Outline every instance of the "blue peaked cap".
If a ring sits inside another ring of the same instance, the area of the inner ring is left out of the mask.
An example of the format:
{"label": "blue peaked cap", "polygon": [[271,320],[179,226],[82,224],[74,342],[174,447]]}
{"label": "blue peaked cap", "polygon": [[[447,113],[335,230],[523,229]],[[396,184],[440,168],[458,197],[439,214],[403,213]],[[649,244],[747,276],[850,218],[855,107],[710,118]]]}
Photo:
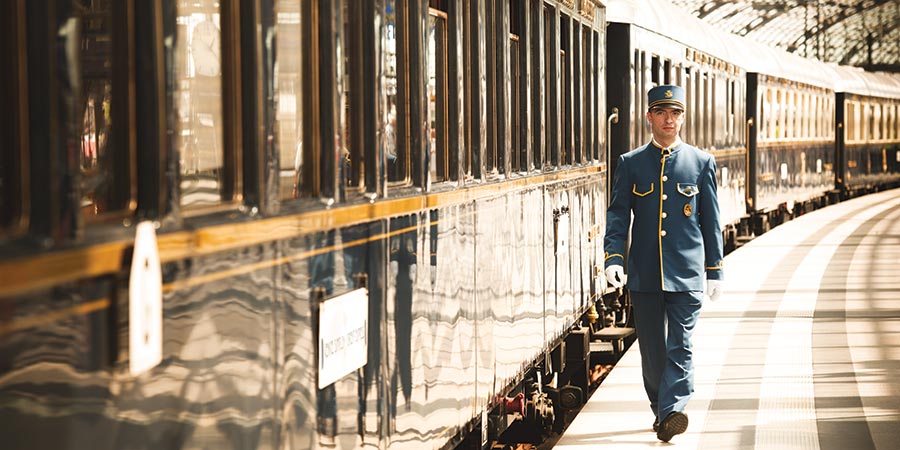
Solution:
{"label": "blue peaked cap", "polygon": [[675,85],[660,85],[649,90],[648,95],[648,110],[656,107],[679,108],[685,111],[685,91],[682,87]]}

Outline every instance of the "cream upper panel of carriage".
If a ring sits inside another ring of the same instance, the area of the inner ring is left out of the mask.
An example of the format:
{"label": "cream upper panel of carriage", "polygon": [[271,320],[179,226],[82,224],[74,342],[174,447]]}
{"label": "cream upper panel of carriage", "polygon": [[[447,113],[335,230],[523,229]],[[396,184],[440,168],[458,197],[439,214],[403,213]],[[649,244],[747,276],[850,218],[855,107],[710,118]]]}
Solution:
{"label": "cream upper panel of carriage", "polygon": [[724,61],[730,62],[750,72],[763,73],[819,86],[831,88],[837,75],[829,65],[772,48],[715,28],[664,0],[611,0],[608,5],[607,14],[609,22],[629,23],[665,36],[682,44]]}
{"label": "cream upper panel of carriage", "polygon": [[679,60],[683,58],[685,46],[723,61],[734,62],[733,47],[725,44],[728,33],[714,28],[685,12],[675,7],[667,1],[649,0],[631,1],[613,0],[607,4],[607,21],[611,22],[631,24],[658,36],[659,40],[648,42],[644,49],[654,53],[667,51],[671,48],[679,48],[680,55],[675,59]]}
{"label": "cream upper panel of carriage", "polygon": [[670,60],[676,64],[684,61],[686,52],[686,45],[651,31],[640,28],[633,28],[631,35],[631,43],[634,49],[638,49],[661,58]]}
{"label": "cream upper panel of carriage", "polygon": [[869,72],[857,67],[843,66],[832,65],[832,70],[838,74],[839,81],[835,83],[835,91],[888,99],[900,100],[900,75],[891,74],[879,72]]}
{"label": "cream upper panel of carriage", "polygon": [[568,9],[567,13],[572,12],[583,20],[589,25],[596,29],[601,30],[605,28],[606,21],[605,18],[605,2],[600,0],[557,0],[558,4]]}

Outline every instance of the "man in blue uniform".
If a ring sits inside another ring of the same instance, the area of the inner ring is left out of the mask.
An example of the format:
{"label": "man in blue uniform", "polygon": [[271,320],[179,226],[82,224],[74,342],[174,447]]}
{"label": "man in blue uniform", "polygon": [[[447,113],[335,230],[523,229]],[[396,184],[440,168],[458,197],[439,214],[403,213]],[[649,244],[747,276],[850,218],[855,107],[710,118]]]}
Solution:
{"label": "man in blue uniform", "polygon": [[684,120],[685,92],[680,86],[664,85],[649,90],[646,118],[651,126],[652,141],[619,157],[607,220],[605,244],[606,279],[613,286],[620,287],[624,284],[625,244],[631,228],[631,242],[627,264],[628,270],[627,287],[630,292],[641,354],[644,385],[656,418],[653,429],[664,443],[687,430],[688,418],[683,411],[693,391],[693,368],[691,336],[702,304],[704,287],[712,301],[721,293],[723,247],[717,198],[715,161],[713,156],[681,141],[679,133]]}

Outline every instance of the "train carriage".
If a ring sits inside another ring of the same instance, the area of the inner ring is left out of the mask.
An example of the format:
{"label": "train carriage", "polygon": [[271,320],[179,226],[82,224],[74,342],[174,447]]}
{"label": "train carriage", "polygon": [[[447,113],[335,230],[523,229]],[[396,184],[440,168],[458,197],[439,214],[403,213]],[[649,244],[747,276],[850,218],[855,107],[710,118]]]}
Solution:
{"label": "train carriage", "polygon": [[859,195],[897,185],[900,178],[900,113],[900,82],[896,77],[865,72],[849,67],[834,67],[835,71],[840,75],[836,93],[835,135],[837,139],[837,152],[840,159],[837,164],[836,185],[847,196]]}
{"label": "train carriage", "polygon": [[[597,278],[606,198],[605,73],[605,12],[602,2],[380,0],[374,2],[198,0],[135,1],[17,0],[4,3],[4,120],[14,124],[0,172],[3,204],[0,244],[0,415],[8,448],[358,448],[449,448],[471,434],[480,442],[502,432],[507,396],[527,394],[531,423],[550,427],[557,409],[535,377],[558,378],[557,389],[569,382],[561,345],[604,291]],[[153,265],[134,229],[155,228],[161,280],[136,293],[130,276]],[[159,340],[158,363],[135,369],[138,356]],[[347,347],[365,363],[331,369]],[[159,329],[152,328],[153,304],[152,289],[160,290]],[[350,326],[345,336],[328,334]]]}
{"label": "train carriage", "polygon": [[833,134],[834,114],[834,73],[831,66],[750,42],[740,46],[742,63],[747,69],[747,97],[746,122],[748,130],[748,166],[747,211],[751,223],[747,231],[757,235],[792,216],[825,205],[834,189],[835,139]]}
{"label": "train carriage", "polygon": [[489,0],[160,0],[11,0],[0,5],[2,138],[10,145],[0,156],[0,420],[8,448],[483,448],[521,418],[533,439],[562,426],[567,410],[578,406],[588,391],[592,340],[612,340],[611,362],[632,339],[627,295],[607,287],[601,274],[606,207],[616,157],[650,140],[643,109],[649,87],[670,82],[686,87],[688,107],[682,138],[716,156],[718,189],[727,249],[811,207],[900,184],[900,84],[895,77],[804,60],[712,30],[663,1]]}

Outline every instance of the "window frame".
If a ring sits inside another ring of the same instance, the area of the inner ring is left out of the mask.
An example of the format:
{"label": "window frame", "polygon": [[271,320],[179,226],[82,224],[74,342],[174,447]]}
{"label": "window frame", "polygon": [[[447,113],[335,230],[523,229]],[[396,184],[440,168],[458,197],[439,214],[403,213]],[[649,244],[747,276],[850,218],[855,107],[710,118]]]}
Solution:
{"label": "window frame", "polygon": [[[241,37],[239,0],[221,0],[219,7],[220,58],[221,86],[219,93],[221,99],[222,117],[222,177],[219,181],[220,199],[214,204],[191,206],[183,203],[182,168],[178,163],[179,182],[170,186],[175,192],[180,213],[186,218],[201,216],[240,208],[243,204],[244,196],[243,151],[243,99],[241,95]],[[173,103],[168,107],[167,114],[175,116],[169,122],[174,124],[173,135],[180,136],[181,130],[178,119],[177,106]],[[173,60],[172,64],[165,70],[173,77],[179,77],[177,70],[184,67],[176,67]],[[170,141],[174,147],[170,150],[172,155],[180,155],[178,142]],[[164,19],[176,21],[179,13],[176,5],[171,8],[175,16]],[[177,43],[179,36],[178,26],[174,24],[173,32]],[[181,78],[175,78],[172,82],[177,83]],[[172,97],[178,91],[169,93]]]}
{"label": "window frame", "polygon": [[6,38],[3,43],[5,47],[4,52],[10,52],[6,56],[14,63],[7,67],[16,69],[2,72],[3,88],[6,92],[3,111],[4,123],[13,125],[4,128],[4,132],[10,132],[11,150],[4,152],[11,187],[2,189],[9,195],[8,199],[13,207],[9,215],[0,225],[0,239],[20,236],[28,230],[30,215],[30,198],[29,155],[27,151],[29,147],[29,119],[27,62],[25,0],[10,0],[3,5],[3,20],[8,21],[3,28]]}
{"label": "window frame", "polygon": [[559,124],[560,118],[559,114],[560,108],[559,102],[560,82],[559,68],[560,64],[559,51],[559,11],[558,7],[550,3],[545,2],[542,14],[544,24],[543,33],[544,62],[543,66],[545,83],[544,90],[544,138],[543,153],[544,157],[542,171],[550,171],[560,165],[560,143]]}
{"label": "window frame", "polygon": [[[458,180],[458,173],[451,165],[450,149],[451,121],[450,104],[451,100],[450,77],[450,51],[452,47],[450,44],[451,28],[448,11],[429,6],[426,17],[435,18],[435,25],[439,20],[443,20],[442,35],[443,54],[439,51],[438,36],[435,36],[435,51],[441,58],[435,62],[435,118],[428,117],[428,123],[435,123],[435,147],[433,151],[435,158],[429,161],[429,178],[434,174],[435,178],[429,181],[437,183]],[[426,146],[430,148],[430,130],[426,135]],[[426,47],[426,61],[431,60]],[[426,84],[429,75],[426,68]],[[430,103],[430,99],[426,98],[426,104]],[[429,31],[426,29],[426,37]]]}

